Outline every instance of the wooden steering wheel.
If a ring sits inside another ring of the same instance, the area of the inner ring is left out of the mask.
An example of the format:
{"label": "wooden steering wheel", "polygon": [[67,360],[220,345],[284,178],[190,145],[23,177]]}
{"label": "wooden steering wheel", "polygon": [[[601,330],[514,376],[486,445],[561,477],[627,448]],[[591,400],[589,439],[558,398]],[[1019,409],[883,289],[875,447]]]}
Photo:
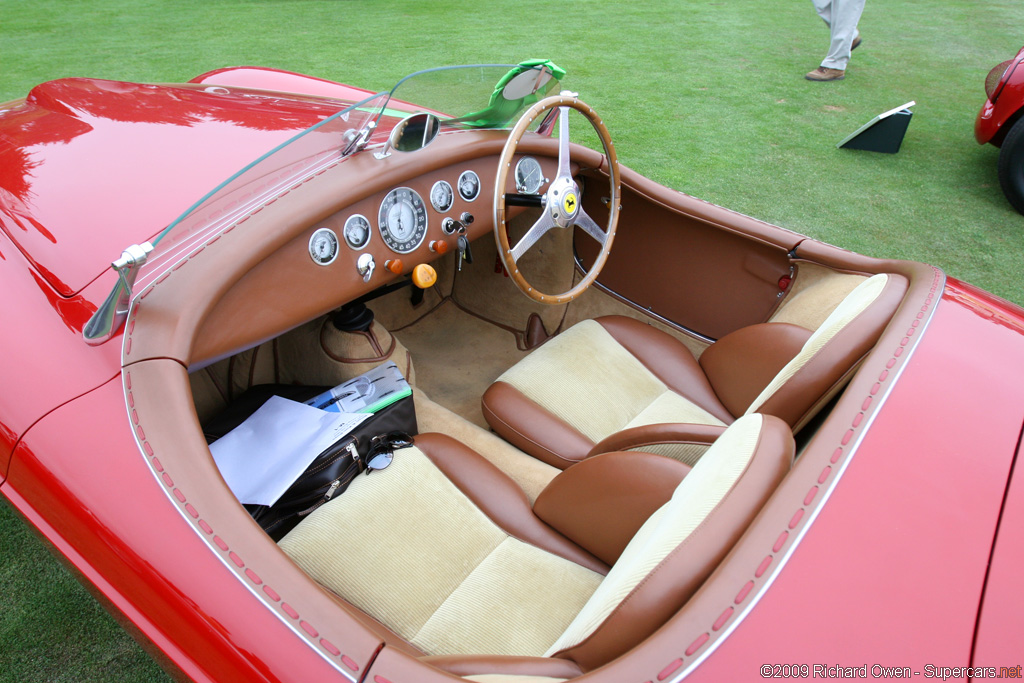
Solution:
{"label": "wooden steering wheel", "polygon": [[[566,304],[578,297],[594,282],[605,263],[614,239],[620,206],[620,175],[618,162],[607,128],[591,107],[582,102],[574,94],[564,93],[538,101],[524,113],[511,132],[500,157],[494,195],[494,230],[498,253],[512,280],[522,292],[535,301],[547,304]],[[517,265],[520,258],[548,231],[556,228],[569,229],[577,226],[598,242],[600,247],[597,257],[579,282],[568,291],[554,295],[542,293],[527,282]],[[608,161],[609,197],[609,217],[606,229],[602,229],[582,208],[582,193],[571,173],[568,116],[571,107],[584,115],[598,134]],[[512,195],[505,192],[507,177],[519,143],[533,121],[555,107],[559,108],[559,141],[557,174],[543,195]],[[542,207],[542,215],[514,246],[510,246],[506,218],[506,203],[529,204],[531,200]]]}

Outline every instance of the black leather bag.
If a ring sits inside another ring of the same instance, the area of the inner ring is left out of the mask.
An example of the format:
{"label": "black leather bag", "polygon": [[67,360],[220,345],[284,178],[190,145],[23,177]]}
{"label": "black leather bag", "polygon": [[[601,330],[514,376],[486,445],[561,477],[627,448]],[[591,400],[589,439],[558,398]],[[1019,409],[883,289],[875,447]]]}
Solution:
{"label": "black leather bag", "polygon": [[[413,399],[410,395],[382,409],[363,422],[350,433],[321,452],[273,506],[248,504],[244,506],[257,523],[276,541],[281,538],[311,512],[345,490],[357,474],[387,467],[394,450],[410,445],[417,429]],[[223,436],[240,424],[274,395],[301,402],[314,397],[330,388],[292,385],[258,385],[245,392],[218,415],[202,426],[209,444]]]}

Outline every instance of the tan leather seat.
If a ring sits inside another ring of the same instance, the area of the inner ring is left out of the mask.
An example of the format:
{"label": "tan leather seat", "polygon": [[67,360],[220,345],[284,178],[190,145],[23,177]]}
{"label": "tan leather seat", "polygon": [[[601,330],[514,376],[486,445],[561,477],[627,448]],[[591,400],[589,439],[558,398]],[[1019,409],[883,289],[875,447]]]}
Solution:
{"label": "tan leather seat", "polygon": [[815,331],[779,321],[757,324],[727,334],[705,350],[698,361],[681,342],[651,326],[627,317],[613,316],[581,322],[552,339],[500,376],[486,391],[481,402],[484,415],[493,430],[517,447],[561,469],[597,453],[642,444],[677,443],[677,447],[659,451],[693,465],[705,448],[687,448],[692,430],[666,429],[666,425],[698,425],[693,441],[710,442],[720,429],[744,414],[761,413],[781,417],[796,431],[819,410],[872,347],[900,303],[907,286],[903,277],[881,274],[866,279],[844,298]]}
{"label": "tan leather seat", "polygon": [[[738,420],[692,470],[672,460],[645,454],[605,454],[557,476],[551,485],[563,487],[546,497],[543,491],[533,510],[521,490],[486,459],[450,438],[435,434],[417,436],[414,447],[397,451],[393,464],[384,470],[356,478],[346,492],[314,512],[280,541],[280,547],[316,580],[384,626],[379,632],[385,640],[398,638],[449,671],[485,674],[529,670],[535,674],[567,677],[599,666],[622,654],[654,631],[684,604],[739,538],[792,465],[794,446],[789,428],[776,418],[757,415]],[[632,529],[577,524],[581,511],[561,493],[574,488],[594,506],[602,500],[615,518],[631,519]],[[620,473],[642,471],[652,466],[655,484]],[[611,568],[599,556],[612,560]]]}

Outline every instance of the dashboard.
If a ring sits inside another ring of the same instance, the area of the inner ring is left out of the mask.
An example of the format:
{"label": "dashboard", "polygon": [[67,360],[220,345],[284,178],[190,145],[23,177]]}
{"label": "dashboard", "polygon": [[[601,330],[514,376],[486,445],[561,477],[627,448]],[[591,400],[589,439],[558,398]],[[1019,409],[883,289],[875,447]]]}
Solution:
{"label": "dashboard", "polygon": [[[314,265],[334,270],[345,279],[360,279],[368,285],[380,285],[392,277],[409,274],[416,267],[450,252],[456,255],[460,234],[471,240],[493,231],[493,187],[496,158],[486,158],[467,164],[456,164],[417,177],[361,200],[315,224],[307,234],[308,258]],[[556,173],[557,161],[524,155],[516,158],[514,178],[515,187],[507,190],[537,194]]]}
{"label": "dashboard", "polygon": [[[300,185],[251,216],[243,230],[233,231],[205,250],[221,254],[219,259],[204,257],[190,267],[191,277],[166,304],[179,312],[181,299],[210,302],[188,308],[188,322],[177,325],[173,337],[184,349],[171,352],[187,358],[189,367],[200,368],[334,309],[351,300],[414,273],[416,267],[440,259],[457,259],[459,240],[493,239],[493,195],[502,136],[486,131],[480,144],[462,144],[465,134],[440,137],[426,150],[407,154],[396,152],[386,159],[375,159],[372,153],[358,154]],[[507,192],[546,189],[545,179],[557,175],[556,141],[545,139],[534,141],[539,153],[527,149],[512,162],[519,172],[509,174]],[[527,209],[517,206],[506,209],[508,219]],[[168,354],[153,336],[153,346]],[[197,324],[191,343],[189,328]],[[440,161],[450,155],[451,163]]]}

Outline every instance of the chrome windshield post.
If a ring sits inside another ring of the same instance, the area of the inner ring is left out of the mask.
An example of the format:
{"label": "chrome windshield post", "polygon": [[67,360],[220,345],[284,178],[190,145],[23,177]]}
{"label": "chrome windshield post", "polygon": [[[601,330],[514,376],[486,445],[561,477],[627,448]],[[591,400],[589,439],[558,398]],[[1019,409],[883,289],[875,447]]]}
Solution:
{"label": "chrome windshield post", "polygon": [[133,245],[125,249],[120,258],[112,262],[111,266],[119,275],[118,281],[104,302],[93,315],[83,329],[83,337],[89,345],[100,345],[114,336],[123,324],[128,314],[133,287],[140,267],[144,264],[154,247],[151,243],[145,242],[140,245]]}
{"label": "chrome windshield post", "polygon": [[377,124],[376,120],[370,120],[363,128],[357,131],[353,130],[346,131],[345,137],[347,141],[346,145],[341,151],[341,156],[347,156],[359,151],[365,147],[371,135]]}

